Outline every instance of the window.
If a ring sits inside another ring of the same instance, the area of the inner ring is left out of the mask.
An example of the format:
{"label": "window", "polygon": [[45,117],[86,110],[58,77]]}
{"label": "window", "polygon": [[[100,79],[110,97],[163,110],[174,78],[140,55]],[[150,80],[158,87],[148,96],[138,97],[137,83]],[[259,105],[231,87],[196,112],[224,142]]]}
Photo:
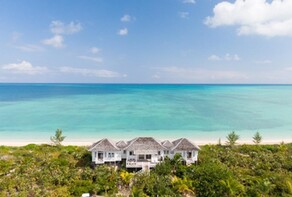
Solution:
{"label": "window", "polygon": [[108,153],[108,157],[111,158],[115,157],[114,156],[114,153]]}
{"label": "window", "polygon": [[98,157],[97,156],[97,153],[95,151],[95,155],[94,158]]}
{"label": "window", "polygon": [[131,156],[135,154],[134,153],[133,151],[129,151],[129,155]]}
{"label": "window", "polygon": [[158,151],[158,155],[162,154],[160,153],[162,152]]}
{"label": "window", "polygon": [[169,152],[170,151],[166,150],[165,149],[164,154],[169,154]]}
{"label": "window", "polygon": [[172,154],[174,154],[174,151],[169,152]]}
{"label": "window", "polygon": [[138,155],[138,159],[140,160],[144,160],[145,159],[145,155]]}
{"label": "window", "polygon": [[123,154],[126,154],[126,150],[125,151],[124,149]]}
{"label": "window", "polygon": [[146,155],[146,159],[149,160],[151,160],[151,155]]}

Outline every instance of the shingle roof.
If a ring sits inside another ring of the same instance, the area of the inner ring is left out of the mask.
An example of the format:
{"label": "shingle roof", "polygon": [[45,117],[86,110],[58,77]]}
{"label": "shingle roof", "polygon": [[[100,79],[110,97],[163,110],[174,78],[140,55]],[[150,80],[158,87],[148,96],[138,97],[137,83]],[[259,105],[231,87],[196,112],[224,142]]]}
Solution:
{"label": "shingle roof", "polygon": [[196,145],[195,145],[187,139],[185,138],[181,138],[172,142],[174,144],[174,148],[173,146],[172,150],[179,150],[183,151],[192,150],[199,150],[200,148]]}
{"label": "shingle roof", "polygon": [[119,148],[123,148],[127,146],[128,144],[124,141],[120,141],[116,143],[116,146]]}
{"label": "shingle roof", "polygon": [[162,145],[167,148],[169,149],[173,147],[174,145],[168,140],[166,140],[162,142]]}
{"label": "shingle roof", "polygon": [[196,150],[200,150],[200,148],[185,138],[181,138],[172,142],[166,140],[162,142],[161,143],[152,137],[139,137],[131,140],[127,142],[123,141],[118,141],[120,142],[115,143],[106,138],[99,141],[93,144],[89,150],[90,151],[94,150],[103,151],[114,151],[125,150],[144,151],[149,151],[168,150],[172,150],[172,151],[176,150],[181,151]]}
{"label": "shingle roof", "polygon": [[138,137],[128,142],[128,146],[125,147],[124,150],[134,150],[136,151],[143,150],[147,151],[145,150],[166,150],[166,148],[156,140],[154,138],[150,137]]}
{"label": "shingle roof", "polygon": [[117,151],[121,150],[114,144],[116,143],[111,142],[109,139],[105,138],[106,139],[103,139],[93,144],[89,150],[90,151],[94,150],[103,151]]}

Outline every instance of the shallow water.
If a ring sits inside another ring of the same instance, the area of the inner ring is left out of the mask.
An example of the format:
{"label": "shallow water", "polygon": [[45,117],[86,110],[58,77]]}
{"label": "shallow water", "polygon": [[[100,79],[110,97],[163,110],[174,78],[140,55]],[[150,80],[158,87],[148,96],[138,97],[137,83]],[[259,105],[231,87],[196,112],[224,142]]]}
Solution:
{"label": "shallow water", "polygon": [[85,84],[0,84],[0,141],[47,141],[57,128],[61,128],[69,141],[95,141],[102,137],[111,137],[115,139],[128,139],[138,136],[152,136],[163,139],[172,139],[182,137],[188,137],[198,141],[223,139],[230,131],[234,130],[240,135],[242,140],[251,140],[252,135],[259,130],[265,140],[283,140],[292,139],[292,86],[286,85],[151,85]]}

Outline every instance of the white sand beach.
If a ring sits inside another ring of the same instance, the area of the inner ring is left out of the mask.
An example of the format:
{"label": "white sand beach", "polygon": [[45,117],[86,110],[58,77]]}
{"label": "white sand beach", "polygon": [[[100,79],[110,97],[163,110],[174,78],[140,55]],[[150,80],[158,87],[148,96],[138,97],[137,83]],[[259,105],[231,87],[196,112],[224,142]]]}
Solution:
{"label": "white sand beach", "polygon": [[[52,142],[48,140],[49,141],[33,141],[35,140],[29,141],[1,141],[1,138],[0,140],[0,146],[25,146],[29,144],[39,144],[37,145],[44,144],[52,144]],[[92,145],[95,141],[90,140],[86,141],[67,141],[65,140],[62,144],[66,146],[70,145],[79,146],[88,146]],[[263,145],[274,144],[281,144],[282,142],[287,143],[292,143],[292,139],[288,139],[284,140],[264,140],[260,143]],[[201,140],[197,141],[190,138],[191,141],[195,144],[199,145],[218,144],[218,141],[210,140]],[[237,144],[239,145],[248,144],[255,144],[250,140],[251,141],[243,140],[238,140]],[[223,146],[225,143],[225,139],[220,141]],[[96,139],[97,142],[100,139]]]}

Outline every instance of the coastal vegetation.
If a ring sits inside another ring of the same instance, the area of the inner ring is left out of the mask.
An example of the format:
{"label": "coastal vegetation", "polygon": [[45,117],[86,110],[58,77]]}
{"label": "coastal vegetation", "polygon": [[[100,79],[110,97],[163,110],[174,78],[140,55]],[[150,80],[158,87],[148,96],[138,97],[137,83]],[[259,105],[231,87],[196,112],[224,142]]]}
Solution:
{"label": "coastal vegetation", "polygon": [[253,142],[256,144],[260,144],[262,140],[262,137],[259,132],[256,132],[253,138]]}
{"label": "coastal vegetation", "polygon": [[62,146],[40,145],[31,144],[23,147],[16,147],[0,146],[0,196],[80,196],[85,193],[108,196],[190,196],[265,196],[292,196],[292,144],[281,144],[275,145],[209,145],[201,146],[198,165],[184,166],[179,154],[172,159],[166,159],[149,172],[131,173],[122,168],[118,169],[110,166],[102,165],[94,168],[91,164],[91,156],[86,147],[76,146]]}
{"label": "coastal vegetation", "polygon": [[236,134],[235,131],[232,131],[231,134],[230,132],[226,138],[227,138],[226,144],[230,146],[234,146],[235,145],[237,140],[239,139],[239,135]]}
{"label": "coastal vegetation", "polygon": [[62,131],[61,129],[57,129],[55,132],[55,135],[50,137],[50,139],[55,145],[60,146],[63,141],[67,137],[62,135]]}

